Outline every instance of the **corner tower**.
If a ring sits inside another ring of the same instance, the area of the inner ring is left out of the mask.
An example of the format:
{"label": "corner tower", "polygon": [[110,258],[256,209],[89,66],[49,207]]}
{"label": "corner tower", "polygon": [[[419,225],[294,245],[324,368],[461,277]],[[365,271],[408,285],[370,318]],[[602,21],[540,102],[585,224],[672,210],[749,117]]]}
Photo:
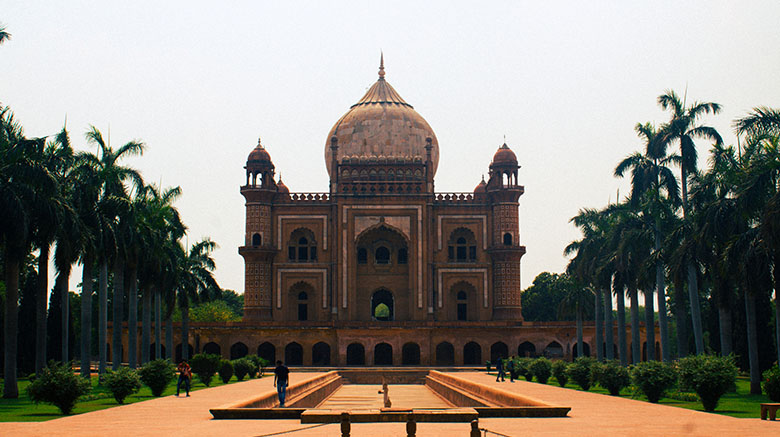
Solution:
{"label": "corner tower", "polygon": [[279,190],[274,178],[274,166],[269,155],[258,138],[258,144],[249,154],[246,165],[246,184],[240,188],[246,202],[245,233],[245,241],[243,246],[239,247],[239,253],[245,260],[244,320],[272,320],[272,298],[271,294],[272,276],[272,263],[277,250],[273,247],[272,240],[273,233],[271,221],[271,209],[273,200]]}
{"label": "corner tower", "polygon": [[520,260],[527,250],[519,244],[519,197],[524,193],[524,187],[518,184],[518,171],[519,167],[515,153],[504,142],[495,153],[489,168],[489,180],[485,188],[492,210],[492,229],[491,244],[488,250],[492,258],[494,295],[493,320],[522,320]]}

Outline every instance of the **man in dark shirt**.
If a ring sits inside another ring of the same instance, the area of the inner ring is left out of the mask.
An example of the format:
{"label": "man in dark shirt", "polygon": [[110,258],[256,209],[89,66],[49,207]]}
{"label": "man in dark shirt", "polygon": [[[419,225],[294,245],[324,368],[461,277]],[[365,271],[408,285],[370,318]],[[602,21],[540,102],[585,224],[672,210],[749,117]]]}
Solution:
{"label": "man in dark shirt", "polygon": [[285,407],[286,388],[287,388],[289,377],[289,369],[284,365],[280,359],[276,363],[276,367],[274,371],[274,385],[277,389],[280,407]]}

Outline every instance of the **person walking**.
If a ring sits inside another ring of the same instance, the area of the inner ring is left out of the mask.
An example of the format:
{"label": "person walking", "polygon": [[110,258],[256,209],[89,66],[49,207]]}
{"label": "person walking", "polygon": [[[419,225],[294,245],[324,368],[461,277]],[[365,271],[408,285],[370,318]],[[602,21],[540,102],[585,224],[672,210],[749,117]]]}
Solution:
{"label": "person walking", "polygon": [[274,371],[274,385],[277,389],[280,407],[285,407],[286,389],[288,385],[289,377],[289,369],[285,366],[281,360],[276,361],[276,367]]}
{"label": "person walking", "polygon": [[[504,382],[504,369],[503,360],[501,356],[499,356],[497,362],[496,367],[497,373],[498,371],[496,382],[500,382]],[[500,377],[500,381],[499,380]]]}
{"label": "person walking", "polygon": [[183,381],[186,393],[186,397],[189,397],[190,383],[192,376],[191,368],[186,360],[182,360],[179,364],[177,368],[179,375],[177,386],[176,396],[178,397],[180,392],[180,388]]}

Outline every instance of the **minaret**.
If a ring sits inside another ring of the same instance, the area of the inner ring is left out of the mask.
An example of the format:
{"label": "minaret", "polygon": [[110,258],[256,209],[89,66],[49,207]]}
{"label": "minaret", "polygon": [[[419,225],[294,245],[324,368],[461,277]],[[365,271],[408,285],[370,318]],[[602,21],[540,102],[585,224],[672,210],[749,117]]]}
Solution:
{"label": "minaret", "polygon": [[277,250],[272,244],[273,236],[271,220],[273,199],[277,194],[278,188],[274,178],[274,166],[268,153],[258,138],[258,144],[249,155],[245,166],[247,181],[245,186],[241,187],[241,193],[246,199],[246,226],[244,246],[239,247],[239,253],[245,259],[244,320],[272,320],[272,262]]}
{"label": "minaret", "polygon": [[490,166],[489,179],[486,188],[487,194],[492,210],[492,233],[489,251],[492,260],[493,280],[493,320],[522,320],[521,289],[520,277],[521,279],[520,261],[526,250],[519,242],[519,197],[524,193],[524,187],[518,184],[518,172],[519,166],[514,152],[504,143],[495,154]]}

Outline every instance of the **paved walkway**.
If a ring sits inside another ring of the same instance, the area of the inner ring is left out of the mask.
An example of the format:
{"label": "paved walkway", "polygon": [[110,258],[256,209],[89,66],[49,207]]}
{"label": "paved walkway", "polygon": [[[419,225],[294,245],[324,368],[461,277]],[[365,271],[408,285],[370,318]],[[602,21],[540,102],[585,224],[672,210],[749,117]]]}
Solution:
{"label": "paved walkway", "polygon": [[[523,381],[496,383],[494,377],[478,372],[458,372],[459,376],[478,382],[540,399],[552,404],[571,406],[572,410],[567,418],[492,418],[480,420],[480,427],[513,437],[526,436],[708,436],[723,435],[756,436],[780,436],[780,422],[761,421],[757,419],[740,419],[573,390]],[[212,420],[208,409],[273,390],[271,377],[192,392],[190,398],[167,397],[39,423],[0,423],[0,436],[188,436],[259,436],[282,435],[291,437],[340,436],[339,424],[315,425],[302,424],[297,420]],[[469,423],[419,423],[417,436],[465,437],[469,435]],[[405,424],[401,423],[353,424],[351,436],[405,436]],[[309,376],[292,373],[292,382]]]}

